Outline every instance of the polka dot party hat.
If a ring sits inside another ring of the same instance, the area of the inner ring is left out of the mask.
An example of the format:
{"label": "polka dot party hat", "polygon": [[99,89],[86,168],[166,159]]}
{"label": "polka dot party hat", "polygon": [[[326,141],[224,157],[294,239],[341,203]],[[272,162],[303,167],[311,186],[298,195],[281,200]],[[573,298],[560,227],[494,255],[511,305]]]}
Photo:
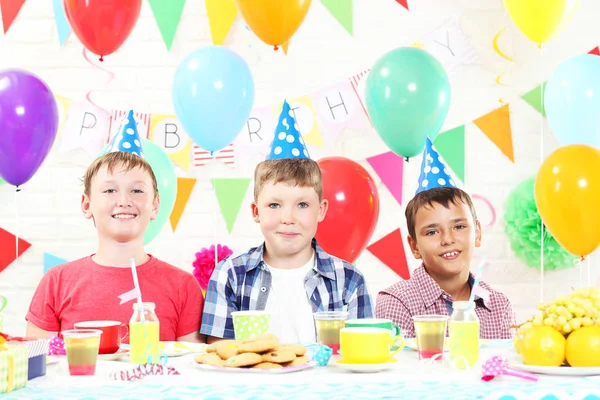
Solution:
{"label": "polka dot party hat", "polygon": [[450,171],[443,159],[439,154],[428,137],[426,140],[426,145],[424,150],[417,190],[415,194],[428,190],[440,187],[457,187],[454,180],[450,175]]}
{"label": "polka dot party hat", "polygon": [[105,150],[105,154],[118,151],[131,153],[140,156],[144,158],[143,150],[142,150],[140,137],[138,132],[133,110],[130,110],[127,115],[122,121],[117,133]]}
{"label": "polka dot party hat", "polygon": [[287,101],[284,101],[278,124],[275,131],[275,136],[272,142],[271,147],[266,159],[268,160],[294,158],[310,158],[303,139],[300,133],[292,111]]}

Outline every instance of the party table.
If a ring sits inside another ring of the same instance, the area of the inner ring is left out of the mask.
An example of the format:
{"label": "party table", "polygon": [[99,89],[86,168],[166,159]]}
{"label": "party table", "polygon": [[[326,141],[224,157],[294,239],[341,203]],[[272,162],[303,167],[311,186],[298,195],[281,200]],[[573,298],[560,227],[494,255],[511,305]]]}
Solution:
{"label": "party table", "polygon": [[[390,369],[374,373],[355,373],[346,371],[334,365],[338,356],[333,357],[328,367],[316,367],[289,374],[261,374],[238,372],[214,372],[200,369],[195,362],[193,354],[169,358],[168,365],[176,368],[180,375],[147,376],[143,380],[130,382],[110,379],[111,372],[134,368],[126,361],[98,361],[96,376],[82,377],[69,376],[66,360],[62,359],[57,363],[49,365],[47,375],[30,381],[26,388],[0,396],[3,400],[18,399],[176,399],[192,398],[213,399],[380,399],[384,398],[429,399],[587,399],[600,399],[600,376],[573,377],[565,376],[539,375],[537,382],[506,376],[499,376],[488,382],[482,382],[480,368],[467,371],[454,370],[445,363],[434,363],[420,362],[415,351],[406,349],[396,356],[397,362]],[[503,355],[510,358],[515,356],[511,343],[506,341],[492,341],[482,347],[480,360],[484,361],[495,355]]]}

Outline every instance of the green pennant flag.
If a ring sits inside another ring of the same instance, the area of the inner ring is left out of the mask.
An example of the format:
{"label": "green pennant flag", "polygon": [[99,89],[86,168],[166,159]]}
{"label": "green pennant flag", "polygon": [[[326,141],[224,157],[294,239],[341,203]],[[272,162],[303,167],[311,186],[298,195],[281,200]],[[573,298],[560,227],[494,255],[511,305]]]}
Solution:
{"label": "green pennant flag", "polygon": [[444,159],[457,177],[459,179],[464,183],[465,165],[465,132],[464,125],[438,134],[434,140],[433,144],[440,154]]}
{"label": "green pennant flag", "polygon": [[219,205],[229,233],[231,232],[238,215],[251,179],[249,178],[216,178],[212,180],[213,187],[215,191]]}
{"label": "green pennant flag", "polygon": [[180,21],[183,10],[185,4],[185,0],[149,0],[150,5],[164,42],[168,50],[170,50],[172,45],[177,28]]}
{"label": "green pennant flag", "polygon": [[542,96],[545,89],[546,83],[543,83],[538,86],[532,90],[523,95],[522,98],[525,101],[539,112],[545,117],[546,116],[544,104]]}
{"label": "green pennant flag", "polygon": [[353,33],[353,0],[321,0],[323,4],[338,21],[352,36]]}

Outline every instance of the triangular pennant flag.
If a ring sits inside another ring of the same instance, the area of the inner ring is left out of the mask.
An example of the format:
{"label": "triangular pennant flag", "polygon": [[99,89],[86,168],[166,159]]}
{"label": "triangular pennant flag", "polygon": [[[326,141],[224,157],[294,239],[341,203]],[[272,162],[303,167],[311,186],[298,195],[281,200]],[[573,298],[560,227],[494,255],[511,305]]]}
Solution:
{"label": "triangular pennant flag", "polygon": [[251,180],[250,178],[214,178],[212,182],[219,205],[229,233],[231,232],[238,215],[248,187]]}
{"label": "triangular pennant flag", "polygon": [[514,163],[514,157],[512,135],[510,122],[509,105],[505,105],[473,121],[486,136]]}
{"label": "triangular pennant flag", "polygon": [[149,0],[150,5],[164,42],[168,50],[170,51],[185,4],[185,0]]}
{"label": "triangular pennant flag", "polygon": [[49,253],[44,253],[44,261],[43,259],[44,267],[44,274],[50,269],[57,266],[64,264],[68,262],[68,260],[61,258]]}
{"label": "triangular pennant flag", "polygon": [[366,158],[367,161],[375,171],[382,181],[399,204],[402,204],[403,172],[404,159],[401,157],[390,151],[379,155]]}
{"label": "triangular pennant flag", "polygon": [[408,1],[409,0],[396,0],[397,2],[408,10],[409,10]]}
{"label": "triangular pennant flag", "polygon": [[30,243],[20,238],[19,237],[18,244],[18,255],[16,249],[16,237],[12,234],[4,229],[0,228],[0,248],[3,251],[0,251],[0,272],[7,268],[8,266],[28,249],[32,246]]}
{"label": "triangular pennant flag", "polygon": [[600,56],[600,49],[597,45],[596,47],[592,49],[592,50],[588,52],[588,54],[595,55],[596,55]]}
{"label": "triangular pennant flag", "polygon": [[177,194],[175,202],[172,211],[170,215],[170,222],[173,232],[175,232],[176,228],[194,187],[196,182],[196,178],[189,178],[177,177]]}
{"label": "triangular pennant flag", "polygon": [[0,0],[0,7],[2,16],[3,28],[5,35],[14,21],[20,10],[25,1],[26,0]]}
{"label": "triangular pennant flag", "polygon": [[407,281],[410,277],[410,274],[406,257],[400,229],[397,229],[367,247],[370,252],[402,278]]}
{"label": "triangular pennant flag", "polygon": [[55,20],[58,33],[60,46],[62,47],[66,41],[70,34],[71,28],[66,17],[63,4],[63,0],[53,0],[53,7]]}
{"label": "triangular pennant flag", "polygon": [[437,135],[433,142],[436,148],[447,164],[457,177],[464,183],[465,165],[465,127],[463,125],[444,132]]}
{"label": "triangular pennant flag", "polygon": [[282,44],[282,49],[285,55],[286,54],[287,56],[289,45],[289,41],[286,42]]}
{"label": "triangular pennant flag", "polygon": [[220,45],[224,43],[226,37],[238,14],[238,10],[234,0],[205,0],[207,13],[210,26],[213,44]]}
{"label": "triangular pennant flag", "polygon": [[323,4],[337,20],[347,31],[348,33],[353,34],[353,0],[321,0]]}
{"label": "triangular pennant flag", "polygon": [[544,104],[543,99],[543,92],[545,89],[546,83],[544,82],[532,90],[526,93],[521,97],[525,101],[539,112],[545,117],[546,116]]}

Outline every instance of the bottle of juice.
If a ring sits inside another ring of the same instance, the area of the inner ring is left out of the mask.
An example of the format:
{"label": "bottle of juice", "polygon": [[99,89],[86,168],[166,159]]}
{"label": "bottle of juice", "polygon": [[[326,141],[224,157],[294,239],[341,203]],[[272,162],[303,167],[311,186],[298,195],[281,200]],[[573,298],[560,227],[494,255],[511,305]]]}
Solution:
{"label": "bottle of juice", "polygon": [[455,301],[453,304],[453,312],[449,321],[449,356],[452,363],[455,367],[461,369],[472,368],[477,362],[479,358],[479,347],[480,323],[475,311],[475,303],[466,301]]}
{"label": "bottle of juice", "polygon": [[159,363],[158,351],[159,343],[159,321],[155,313],[155,303],[147,302],[142,303],[144,321],[142,321],[142,313],[140,312],[138,303],[137,302],[132,305],[134,311],[129,324],[130,348],[130,362],[136,364],[144,364]]}

